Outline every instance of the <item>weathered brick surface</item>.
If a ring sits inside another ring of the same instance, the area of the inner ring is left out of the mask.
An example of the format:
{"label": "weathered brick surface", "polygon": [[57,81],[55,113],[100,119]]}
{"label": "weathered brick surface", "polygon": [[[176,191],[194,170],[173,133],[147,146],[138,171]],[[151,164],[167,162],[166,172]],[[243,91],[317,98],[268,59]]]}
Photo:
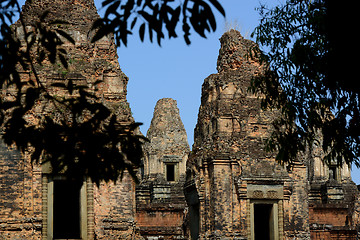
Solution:
{"label": "weathered brick surface", "polygon": [[333,231],[330,233],[327,228],[322,228],[324,229],[316,230],[312,230],[311,233],[311,239],[316,240],[325,240],[329,239],[344,240],[355,240],[359,239],[355,236],[357,235],[356,231],[351,230],[347,230],[341,231],[343,230],[337,230]]}
{"label": "weathered brick surface", "polygon": [[159,204],[157,207],[155,203],[147,206],[137,206],[137,213],[136,217],[137,221],[137,225],[140,229],[141,235],[147,239],[151,239],[148,237],[157,237],[161,239],[184,239],[183,227],[182,227],[184,220],[184,204],[178,205],[169,206],[169,204]]}
{"label": "weathered brick surface", "polygon": [[98,188],[96,187],[94,191],[94,202],[95,224],[95,231],[96,239],[132,239],[138,236],[136,232],[135,213],[135,184],[132,178],[129,174],[125,174],[122,180],[117,182],[116,184],[110,183],[102,183]]}
{"label": "weathered brick surface", "polygon": [[339,205],[329,205],[317,206],[316,208],[310,207],[310,221],[311,223],[315,223],[321,225],[328,224],[334,226],[342,226],[349,225],[351,221],[351,218],[348,218],[348,207],[349,206],[337,204]]}
{"label": "weathered brick surface", "polygon": [[0,200],[0,239],[39,239],[41,235],[41,223],[42,219],[41,212],[41,174],[37,166],[32,168],[28,161],[24,160],[23,158],[17,150],[6,146],[2,141],[0,144],[0,191],[1,195]]}

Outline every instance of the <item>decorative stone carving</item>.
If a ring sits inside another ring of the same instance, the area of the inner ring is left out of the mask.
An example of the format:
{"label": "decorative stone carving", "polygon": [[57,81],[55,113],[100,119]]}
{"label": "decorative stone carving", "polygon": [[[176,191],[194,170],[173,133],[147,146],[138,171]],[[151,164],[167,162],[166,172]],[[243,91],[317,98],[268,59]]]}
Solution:
{"label": "decorative stone carving", "polygon": [[251,185],[251,184],[247,186],[247,197],[251,199],[283,199],[283,186],[281,185]]}

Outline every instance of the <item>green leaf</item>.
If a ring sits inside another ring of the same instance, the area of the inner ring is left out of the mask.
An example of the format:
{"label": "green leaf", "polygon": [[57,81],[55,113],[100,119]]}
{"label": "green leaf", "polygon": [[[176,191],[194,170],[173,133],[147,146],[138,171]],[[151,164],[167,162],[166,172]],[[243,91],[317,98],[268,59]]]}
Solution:
{"label": "green leaf", "polygon": [[131,29],[133,29],[136,23],[137,19],[137,17],[135,17],[132,22],[130,28]]}
{"label": "green leaf", "polygon": [[54,30],[60,35],[69,41],[70,43],[75,44],[75,41],[74,40],[69,34],[62,30],[58,29]]}
{"label": "green leaf", "polygon": [[103,24],[102,26],[96,29],[96,32],[91,41],[93,43],[94,43],[99,40],[113,31],[113,28],[110,26],[106,24]]}
{"label": "green leaf", "polygon": [[74,94],[73,93],[74,87],[73,80],[71,79],[69,79],[67,87],[67,91],[68,90],[70,95]]}
{"label": "green leaf", "polygon": [[104,0],[102,3],[102,7],[106,6],[107,5],[108,5],[114,1],[116,0]]}
{"label": "green leaf", "polygon": [[153,42],[153,30],[149,25],[149,28],[148,29],[150,42]]}
{"label": "green leaf", "polygon": [[58,56],[63,66],[67,69],[68,69],[68,64],[66,59],[64,55],[62,54],[58,54]]}
{"label": "green leaf", "polygon": [[[206,14],[207,16],[207,18],[210,24],[213,31],[216,31],[216,21],[215,17],[212,12],[210,7],[208,5],[204,3],[203,8],[203,14]],[[210,33],[210,29],[207,28],[207,29]],[[207,24],[206,25],[207,27]]]}
{"label": "green leaf", "polygon": [[154,16],[153,16],[146,12],[142,10],[137,12],[139,13],[137,14],[139,14],[150,24],[152,24],[154,20]]}
{"label": "green leaf", "polygon": [[142,42],[144,41],[145,26],[145,23],[144,23],[140,26],[139,31],[139,35]]}
{"label": "green leaf", "polygon": [[116,15],[117,10],[120,5],[120,0],[116,0],[114,3],[107,8],[104,16],[107,17],[111,14],[115,14]]}
{"label": "green leaf", "polygon": [[221,5],[217,0],[209,0],[214,7],[225,17],[226,16],[225,11]]}
{"label": "green leaf", "polygon": [[25,109],[30,109],[34,106],[35,102],[39,97],[40,92],[38,88],[35,88],[31,87],[26,90],[26,95],[25,99],[26,105]]}
{"label": "green leaf", "polygon": [[40,17],[40,22],[44,22],[46,17],[47,17],[50,12],[51,11],[48,10],[44,11],[42,15]]}
{"label": "green leaf", "polygon": [[184,22],[183,24],[183,28],[182,26],[184,33],[184,39],[187,45],[191,44],[190,37],[189,39],[190,33],[190,27],[187,22]]}

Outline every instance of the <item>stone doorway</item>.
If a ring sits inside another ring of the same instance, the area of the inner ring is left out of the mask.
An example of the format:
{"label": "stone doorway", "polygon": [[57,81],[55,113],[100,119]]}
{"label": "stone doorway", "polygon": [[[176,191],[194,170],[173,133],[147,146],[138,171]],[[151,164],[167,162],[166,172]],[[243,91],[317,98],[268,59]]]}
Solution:
{"label": "stone doorway", "polygon": [[279,240],[279,229],[278,208],[278,204],[276,201],[266,200],[255,200],[251,202],[251,240]]}
{"label": "stone doorway", "polygon": [[272,235],[270,230],[271,228],[271,220],[273,208],[272,204],[255,204],[254,207],[254,226],[255,240],[270,240]]}
{"label": "stone doorway", "polygon": [[192,240],[196,240],[199,238],[200,222],[200,209],[199,211],[200,205],[201,204],[197,203],[193,205],[190,205],[189,208],[189,226]]}
{"label": "stone doorway", "polygon": [[76,182],[63,179],[54,179],[53,204],[53,239],[81,239],[81,229],[80,202],[81,184]]}
{"label": "stone doorway", "polygon": [[80,239],[84,240],[93,238],[94,234],[93,223],[94,214],[93,209],[93,185],[89,179],[79,182],[68,180],[63,176],[50,176],[46,174],[43,174],[42,179],[42,202],[43,206],[42,211],[43,216],[42,233],[42,239],[46,240],[65,239]]}

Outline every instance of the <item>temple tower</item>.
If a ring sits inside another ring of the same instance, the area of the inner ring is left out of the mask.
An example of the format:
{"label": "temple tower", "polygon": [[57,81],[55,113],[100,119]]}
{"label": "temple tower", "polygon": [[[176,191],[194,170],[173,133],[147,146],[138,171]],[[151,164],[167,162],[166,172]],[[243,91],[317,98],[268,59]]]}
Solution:
{"label": "temple tower", "polygon": [[144,149],[145,155],[142,170],[142,178],[141,182],[136,189],[136,198],[137,220],[142,236],[148,239],[154,239],[150,237],[159,237],[162,239],[186,239],[183,231],[184,213],[186,206],[183,190],[183,185],[185,181],[185,165],[190,151],[186,133],[183,123],[182,123],[176,101],[170,98],[165,98],[159,100],[156,104],[153,117],[147,135],[149,142],[145,144]]}
{"label": "temple tower", "polygon": [[[251,94],[248,90],[252,78],[263,73],[262,66],[256,56],[256,47],[255,43],[242,37],[238,31],[230,30],[220,38],[221,46],[217,63],[218,73],[211,75],[204,80],[193,148],[188,160],[185,188],[185,194],[189,209],[188,219],[192,239],[309,239],[315,236],[314,231],[325,226],[312,224],[323,216],[323,222],[343,231],[323,230],[324,234],[314,239],[332,239],[327,237],[345,237],[350,240],[355,236],[353,230],[355,225],[350,226],[351,210],[355,203],[357,192],[351,180],[347,166],[335,169],[321,163],[321,154],[315,157],[314,152],[309,150],[298,157],[292,166],[282,166],[275,159],[275,155],[265,151],[265,140],[272,131],[271,122],[278,117],[278,111],[265,111],[261,109],[261,96]],[[333,201],[344,204],[342,209],[337,212],[338,221],[328,213],[321,215],[332,208],[327,204]],[[350,205],[342,199],[353,199]],[[329,176],[338,180],[336,184]],[[348,218],[348,226],[343,220]],[[320,189],[327,192],[322,195]],[[338,175],[330,174],[331,170]],[[317,198],[318,203],[313,202]]]}
{"label": "temple tower", "polygon": [[[83,184],[76,184],[64,176],[51,174],[51,168],[46,164],[39,166],[31,166],[29,156],[23,156],[17,151],[1,144],[0,174],[2,195],[0,202],[0,215],[1,221],[0,238],[17,239],[120,239],[135,238],[135,184],[130,175],[125,172],[124,177],[115,184],[110,183],[101,183],[99,188],[88,179],[84,179]],[[25,29],[30,31],[39,20],[45,11],[50,11],[42,22],[48,28],[61,30],[69,34],[74,40],[75,45],[64,38],[63,48],[67,51],[68,70],[59,63],[52,64],[46,59],[40,64],[34,60],[34,65],[42,84],[49,86],[54,83],[72,81],[86,86],[96,94],[102,103],[106,105],[117,117],[121,123],[126,124],[134,122],[129,105],[126,99],[128,77],[120,70],[114,38],[110,35],[104,37],[95,43],[91,43],[91,39],[94,33],[91,29],[93,22],[99,18],[94,1],[84,0],[28,0],[23,7],[22,12],[25,28],[18,20],[13,26],[15,35],[24,43]],[[27,117],[27,121],[34,121],[46,115],[53,116],[52,105],[44,105],[40,102],[32,115]],[[26,81],[34,77],[32,71],[19,69],[22,80]],[[62,97],[65,93],[55,87],[48,90]],[[50,24],[55,20],[61,20],[65,23]],[[9,94],[2,97],[8,97],[12,94],[9,88]]]}

